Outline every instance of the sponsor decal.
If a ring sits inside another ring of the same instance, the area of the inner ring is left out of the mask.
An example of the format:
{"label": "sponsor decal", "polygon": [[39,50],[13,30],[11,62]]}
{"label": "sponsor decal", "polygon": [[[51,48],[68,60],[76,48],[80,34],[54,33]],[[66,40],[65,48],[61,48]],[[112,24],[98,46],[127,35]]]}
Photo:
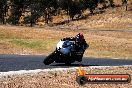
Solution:
{"label": "sponsor decal", "polygon": [[83,68],[82,70],[80,66],[77,71],[78,73],[77,78],[76,76],[76,80],[79,85],[83,85],[87,83],[130,83],[131,81],[131,76],[128,74],[87,74],[85,70]]}

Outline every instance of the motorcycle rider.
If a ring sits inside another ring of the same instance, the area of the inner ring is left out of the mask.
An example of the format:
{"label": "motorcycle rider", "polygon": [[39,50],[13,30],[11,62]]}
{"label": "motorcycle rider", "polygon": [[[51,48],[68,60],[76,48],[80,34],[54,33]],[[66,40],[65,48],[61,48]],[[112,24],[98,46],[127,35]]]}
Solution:
{"label": "motorcycle rider", "polygon": [[[56,50],[46,57],[43,62],[45,65],[48,65],[54,62],[55,61],[57,63],[61,63],[70,64],[76,61],[81,62],[82,60],[82,59],[84,52],[89,46],[86,42],[84,38],[83,34],[79,33],[74,37],[67,37],[60,40],[57,44]],[[68,60],[66,59],[69,58]]]}
{"label": "motorcycle rider", "polygon": [[82,33],[78,33],[75,37],[67,37],[60,40],[63,41],[75,41],[75,49],[78,56],[77,61],[81,62],[82,60],[82,59],[84,52],[89,46],[86,42]]}

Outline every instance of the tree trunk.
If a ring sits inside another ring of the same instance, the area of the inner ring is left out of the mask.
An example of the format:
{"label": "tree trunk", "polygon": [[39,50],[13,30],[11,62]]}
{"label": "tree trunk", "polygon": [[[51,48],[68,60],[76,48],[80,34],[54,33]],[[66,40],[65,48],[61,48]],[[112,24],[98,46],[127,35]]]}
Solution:
{"label": "tree trunk", "polygon": [[45,24],[48,24],[48,20],[49,16],[48,8],[46,8],[45,11]]}

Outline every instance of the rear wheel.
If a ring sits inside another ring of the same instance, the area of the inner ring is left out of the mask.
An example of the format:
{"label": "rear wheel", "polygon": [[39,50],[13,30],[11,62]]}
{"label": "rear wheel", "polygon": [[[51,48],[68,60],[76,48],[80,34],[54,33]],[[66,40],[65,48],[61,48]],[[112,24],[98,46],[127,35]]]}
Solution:
{"label": "rear wheel", "polygon": [[74,59],[70,57],[69,56],[65,62],[64,61],[65,65],[72,65],[70,64],[74,62],[75,61],[71,59]]}
{"label": "rear wheel", "polygon": [[48,65],[54,62],[54,53],[52,53],[44,59],[43,63],[46,65]]}
{"label": "rear wheel", "polygon": [[79,62],[83,61],[82,60],[83,55],[79,55],[77,58],[77,61]]}

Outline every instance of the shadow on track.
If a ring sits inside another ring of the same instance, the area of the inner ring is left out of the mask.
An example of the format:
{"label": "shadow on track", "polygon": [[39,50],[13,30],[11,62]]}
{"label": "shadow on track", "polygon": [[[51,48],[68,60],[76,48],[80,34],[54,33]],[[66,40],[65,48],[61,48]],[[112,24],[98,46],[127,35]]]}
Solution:
{"label": "shadow on track", "polygon": [[60,64],[56,63],[55,65],[50,65],[53,66],[67,66],[71,67],[69,66],[73,67],[77,67],[81,66],[85,67],[90,66],[100,66],[98,65],[91,65],[79,64],[72,64],[68,65],[64,64]]}
{"label": "shadow on track", "polygon": [[[115,66],[128,65],[132,65],[132,60],[130,59],[118,59],[104,58],[100,58],[88,57],[84,57],[81,63],[76,62],[71,64],[72,65],[68,65],[70,66],[74,67],[81,66]],[[61,67],[66,66],[68,66],[64,64],[53,63],[55,64],[50,65],[53,66],[63,66]]]}

